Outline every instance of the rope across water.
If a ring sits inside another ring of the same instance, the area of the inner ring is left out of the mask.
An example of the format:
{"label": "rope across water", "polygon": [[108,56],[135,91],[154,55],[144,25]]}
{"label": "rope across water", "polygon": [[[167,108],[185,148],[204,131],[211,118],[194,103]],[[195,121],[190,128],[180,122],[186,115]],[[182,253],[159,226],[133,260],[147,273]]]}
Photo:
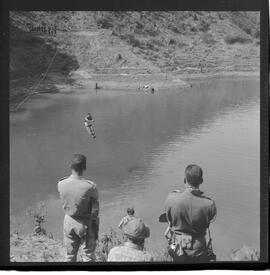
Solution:
{"label": "rope across water", "polygon": [[47,68],[46,72],[43,74],[40,75],[42,76],[38,82],[34,87],[33,85],[33,90],[34,91],[30,92],[31,89],[29,89],[29,91],[30,93],[27,93],[27,94],[23,100],[17,104],[17,106],[11,111],[17,111],[31,96],[37,93],[36,91],[40,84],[46,77],[52,65],[57,54],[57,49],[48,67]]}

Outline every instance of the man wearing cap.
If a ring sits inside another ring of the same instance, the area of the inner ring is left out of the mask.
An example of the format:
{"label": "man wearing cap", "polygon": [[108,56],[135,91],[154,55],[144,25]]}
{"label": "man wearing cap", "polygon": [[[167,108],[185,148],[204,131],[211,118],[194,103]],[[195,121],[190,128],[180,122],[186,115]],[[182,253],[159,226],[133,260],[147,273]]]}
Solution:
{"label": "man wearing cap", "polygon": [[197,165],[191,164],[186,167],[184,181],[186,188],[184,192],[176,191],[171,192],[168,196],[165,203],[166,218],[169,224],[170,233],[168,238],[169,240],[169,253],[172,257],[174,261],[185,262],[205,262],[209,261],[209,250],[207,247],[205,236],[211,222],[216,215],[216,209],[215,202],[211,199],[203,195],[203,193],[199,188],[203,181],[203,170]]}
{"label": "man wearing cap", "polygon": [[150,235],[150,229],[143,223],[141,219],[137,218],[129,220],[127,224],[126,223],[123,229],[123,232],[127,239],[123,246],[114,247],[109,251],[107,262],[144,262],[153,261],[151,254],[145,251],[143,251],[145,238],[148,238]]}
{"label": "man wearing cap", "polygon": [[80,245],[82,245],[83,251],[83,261],[95,261],[94,254],[96,246],[96,242],[98,238],[99,222],[99,208],[98,191],[95,183],[82,177],[83,173],[86,169],[86,156],[79,154],[75,154],[70,166],[71,170],[71,174],[69,177],[61,179],[58,183],[58,189],[63,208],[65,213],[63,230],[64,232],[64,241],[66,248],[66,262],[76,262],[77,258],[77,255]]}

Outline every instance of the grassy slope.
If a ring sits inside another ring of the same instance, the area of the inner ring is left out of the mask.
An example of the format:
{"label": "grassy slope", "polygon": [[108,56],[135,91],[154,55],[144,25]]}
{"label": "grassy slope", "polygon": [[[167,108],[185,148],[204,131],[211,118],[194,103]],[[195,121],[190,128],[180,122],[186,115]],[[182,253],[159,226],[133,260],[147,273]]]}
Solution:
{"label": "grassy slope", "polygon": [[[110,71],[116,71],[124,67],[135,67],[139,70],[145,68],[155,71],[161,70],[170,71],[187,67],[198,67],[198,60],[205,59],[210,69],[234,65],[238,65],[238,68],[245,69],[247,64],[251,69],[259,65],[258,28],[259,28],[257,14],[250,12],[235,13],[201,12],[66,12],[62,13],[54,12],[11,12],[12,24],[24,29],[27,22],[35,24],[43,22],[47,25],[56,24],[58,32],[56,37],[42,36],[49,44],[54,41],[63,52],[75,57],[78,61],[80,68],[91,70],[102,69]],[[225,41],[227,36],[242,37],[242,43],[227,44]],[[40,57],[34,52],[31,57],[33,61],[40,61]],[[11,72],[24,68],[25,63],[19,68],[11,68]],[[20,56],[15,53],[13,59],[20,59]],[[17,37],[17,44],[21,44],[21,38]],[[41,70],[37,63],[35,69]],[[122,59],[117,58],[120,52]],[[11,43],[11,51],[13,48],[13,43]],[[49,55],[49,52],[45,50],[44,52]],[[21,45],[23,51],[25,45]],[[35,45],[30,46],[34,49]]]}
{"label": "grassy slope", "polygon": [[[52,238],[45,235],[36,235],[32,234],[24,235],[17,233],[11,233],[10,240],[10,261],[15,262],[61,262],[65,261],[65,249],[64,244],[60,241]],[[105,262],[107,258],[109,250],[114,246],[121,245],[124,241],[123,237],[111,230],[108,234],[102,236],[99,241],[95,253],[96,261],[101,262]],[[170,259],[166,252],[164,247],[164,251],[150,251],[155,261],[170,261]],[[82,262],[81,251],[80,249],[79,251],[77,260]]]}
{"label": "grassy slope", "polygon": [[[114,74],[125,73],[138,74],[161,73],[161,72],[178,74],[193,73],[200,73],[199,62],[201,61],[204,67],[202,72],[247,71],[256,71],[259,67],[259,49],[258,14],[250,12],[233,13],[201,12],[10,12],[10,81],[11,105],[19,102],[33,84],[37,82],[41,74],[45,72],[56,50],[58,52],[48,76],[38,89],[42,91],[57,91],[57,84],[65,83],[70,80],[70,72],[78,70],[92,74]],[[27,25],[29,23],[35,26],[43,24],[47,26],[57,25],[57,35],[30,34]]]}
{"label": "grassy slope", "polygon": [[[10,239],[10,262],[61,262],[65,261],[65,248],[63,243],[45,235],[33,235],[35,234],[22,235],[18,233],[12,233]],[[111,229],[109,234],[103,236],[99,239],[95,254],[97,262],[105,262],[111,248],[123,244],[124,238]],[[259,251],[253,248],[244,246],[242,248],[231,252],[231,255],[221,254],[216,251],[217,257],[217,261],[257,261],[259,258]],[[146,248],[152,255],[155,262],[161,261],[162,262],[170,262],[171,259],[167,252],[165,246],[162,251],[158,250],[148,250],[146,243]],[[77,261],[82,262],[82,257],[81,250],[79,250]]]}

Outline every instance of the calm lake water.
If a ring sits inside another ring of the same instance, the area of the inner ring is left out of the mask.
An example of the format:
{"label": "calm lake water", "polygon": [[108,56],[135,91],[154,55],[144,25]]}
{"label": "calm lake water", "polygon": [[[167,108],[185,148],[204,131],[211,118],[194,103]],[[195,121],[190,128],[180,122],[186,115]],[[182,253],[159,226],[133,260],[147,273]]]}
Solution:
{"label": "calm lake water", "polygon": [[[163,211],[164,201],[169,191],[183,188],[184,168],[191,163],[199,164],[204,170],[204,182],[201,187],[205,194],[215,199],[218,211],[217,219],[211,226],[214,248],[221,253],[226,253],[245,244],[259,248],[260,218],[260,192],[259,81],[250,79],[217,79],[193,83],[193,88],[189,90],[175,90],[161,91],[154,94],[145,94],[134,91],[123,92],[117,91],[95,91],[83,89],[66,94],[59,94],[35,97],[25,104],[27,110],[10,116],[10,199],[11,229],[19,221],[21,230],[30,231],[33,227],[29,221],[20,222],[27,207],[33,206],[40,200],[47,202],[48,214],[48,229],[58,238],[62,238],[62,228],[63,212],[58,198],[57,187],[57,180],[69,174],[69,161],[74,153],[84,153],[88,159],[88,167],[85,176],[97,183],[100,195],[101,214],[101,232],[108,232],[110,227],[116,228],[127,207],[133,205],[136,212],[151,228],[151,237],[148,241],[149,247],[164,247],[163,233],[166,225],[158,223],[158,217]],[[88,134],[83,123],[84,115],[90,111],[94,117],[97,139],[93,140]]]}

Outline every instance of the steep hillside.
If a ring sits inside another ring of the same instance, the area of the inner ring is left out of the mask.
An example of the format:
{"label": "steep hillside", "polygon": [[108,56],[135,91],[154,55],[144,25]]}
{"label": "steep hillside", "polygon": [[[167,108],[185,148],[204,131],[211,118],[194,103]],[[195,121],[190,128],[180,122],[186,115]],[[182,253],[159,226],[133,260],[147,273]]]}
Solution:
{"label": "steep hillside", "polygon": [[163,71],[176,71],[181,72],[198,70],[200,61],[203,61],[204,71],[221,70],[251,70],[259,65],[259,49],[258,45],[259,29],[258,18],[256,13],[245,13],[235,12],[231,13],[219,12],[165,12],[117,13],[100,12],[97,21],[98,26],[112,30],[112,34],[124,40],[132,47],[132,51],[137,55],[151,62]]}
{"label": "steep hillside", "polygon": [[[10,12],[10,58],[11,104],[19,102],[28,91],[32,84],[38,81],[42,73],[45,73],[55,54],[56,56],[50,68],[48,76],[42,78],[42,83],[39,89],[50,91],[57,91],[57,84],[63,84],[70,80],[71,75],[74,79],[104,75],[117,75],[122,74],[137,75],[142,74],[146,77],[157,73],[161,78],[166,72],[166,80],[169,74],[180,75],[194,73],[201,73],[245,71],[258,71],[259,65],[259,14],[254,12],[192,12],[188,11],[156,12],[70,12]],[[30,32],[31,26],[35,28],[43,26],[43,30],[56,27],[56,33],[49,34],[41,31]],[[71,73],[77,70],[77,74]]]}

